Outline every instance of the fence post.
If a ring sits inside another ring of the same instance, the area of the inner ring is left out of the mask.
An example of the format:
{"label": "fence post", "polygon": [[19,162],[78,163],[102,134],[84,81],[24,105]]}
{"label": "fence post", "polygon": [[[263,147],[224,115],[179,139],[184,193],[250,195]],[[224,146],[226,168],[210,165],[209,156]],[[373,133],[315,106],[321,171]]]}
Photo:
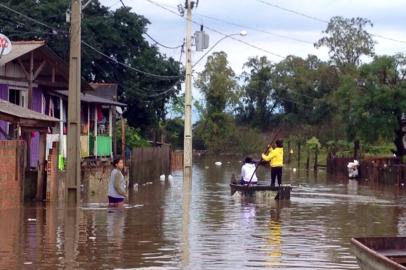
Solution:
{"label": "fence post", "polygon": [[302,143],[298,142],[298,168],[300,168],[300,164],[301,154],[301,144]]}
{"label": "fence post", "polygon": [[315,155],[314,166],[314,170],[317,171],[318,167],[318,147],[316,144]]}
{"label": "fence post", "polygon": [[307,153],[306,166],[306,170],[309,170],[310,160],[310,151],[307,147]]}

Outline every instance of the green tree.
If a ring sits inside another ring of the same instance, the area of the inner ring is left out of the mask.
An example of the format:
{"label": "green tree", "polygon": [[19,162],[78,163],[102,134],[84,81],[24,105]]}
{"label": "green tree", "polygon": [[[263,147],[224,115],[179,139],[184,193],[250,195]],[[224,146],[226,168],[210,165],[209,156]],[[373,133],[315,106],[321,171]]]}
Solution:
{"label": "green tree", "polygon": [[243,72],[242,77],[245,83],[240,98],[241,105],[238,112],[239,116],[243,121],[252,123],[251,125],[264,129],[268,127],[270,118],[277,106],[277,102],[272,97],[272,71],[273,67],[270,61],[265,56],[261,57],[250,58],[244,65],[245,71]]}
{"label": "green tree", "polygon": [[195,84],[198,89],[202,92],[205,99],[205,110],[201,120],[195,128],[196,136],[202,139],[206,147],[213,152],[219,152],[226,151],[232,143],[230,139],[235,132],[235,123],[231,116],[226,113],[227,106],[231,104],[235,98],[235,89],[237,85],[235,81],[235,75],[233,71],[228,65],[227,54],[223,52],[216,52],[209,56],[204,70],[198,74],[198,78]]}
{"label": "green tree", "polygon": [[198,74],[198,78],[195,83],[195,85],[204,95],[206,103],[206,108],[208,115],[224,112],[227,106],[231,104],[235,98],[235,90],[237,85],[235,79],[235,73],[228,64],[227,55],[225,52],[216,52],[209,56],[204,70]]}
{"label": "green tree", "polygon": [[[133,12],[128,8],[121,8],[112,11],[95,0],[83,10],[82,31],[82,40],[117,61],[111,61],[82,43],[82,76],[89,81],[102,82],[119,82],[119,100],[129,105],[125,115],[128,119],[130,125],[141,129],[144,134],[152,128],[157,128],[160,121],[166,117],[166,104],[179,90],[179,80],[181,73],[180,64],[172,58],[168,58],[160,53],[157,47],[151,45],[144,39],[143,35],[147,30],[149,22],[146,18]],[[13,40],[46,40],[48,45],[59,55],[64,59],[68,61],[69,51],[69,25],[66,21],[66,12],[69,8],[69,1],[63,0],[43,0],[39,1],[25,0],[8,0],[6,5],[50,26],[50,28],[32,22],[3,8],[0,8],[0,17],[2,21],[0,31],[9,36]],[[132,67],[151,73],[176,77],[169,79],[162,79],[145,75],[122,66],[118,62],[124,63]]]}
{"label": "green tree", "polygon": [[328,96],[337,86],[336,74],[332,70],[327,64],[321,61],[315,56],[310,55],[305,59],[294,56],[289,56],[277,64],[273,72],[273,88],[275,91],[273,97],[279,104],[285,115],[284,119],[288,119],[295,124],[319,124],[330,116],[330,110],[328,104]]}
{"label": "green tree", "polygon": [[394,142],[396,148],[393,152],[398,156],[402,156],[406,154],[403,144],[402,117],[406,111],[406,56],[400,54],[393,56],[385,56],[375,57],[373,62],[363,65],[360,69],[360,74],[355,95],[350,95],[354,101],[350,116],[360,138],[369,143],[376,143],[379,139],[390,140]]}
{"label": "green tree", "polygon": [[322,33],[326,35],[314,44],[316,48],[326,46],[329,50],[330,56],[334,63],[340,67],[348,65],[353,66],[358,66],[360,63],[362,55],[369,56],[374,56],[374,42],[370,34],[365,29],[366,26],[374,26],[370,20],[363,18],[344,18],[340,16],[336,16],[331,19],[327,27]]}

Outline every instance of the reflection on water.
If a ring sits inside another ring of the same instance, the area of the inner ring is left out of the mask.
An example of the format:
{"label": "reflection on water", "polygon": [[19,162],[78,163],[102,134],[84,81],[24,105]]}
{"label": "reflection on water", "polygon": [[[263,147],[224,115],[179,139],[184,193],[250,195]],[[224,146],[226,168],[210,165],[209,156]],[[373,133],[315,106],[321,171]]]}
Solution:
{"label": "reflection on water", "polygon": [[[354,236],[399,235],[406,233],[406,198],[403,191],[399,192],[392,187],[373,186],[355,181],[328,179],[322,170],[315,178],[313,172],[295,171],[286,168],[284,172],[284,182],[294,185],[291,201],[283,202],[254,198],[231,197],[228,185],[231,174],[239,171],[241,164],[234,160],[223,160],[223,166],[216,167],[213,160],[206,158],[195,158],[193,181],[183,181],[181,172],[175,174],[173,180],[141,186],[130,194],[130,200],[123,209],[109,209],[105,203],[85,204],[75,209],[61,209],[54,207],[38,205],[28,205],[22,209],[0,211],[0,269],[229,269],[267,268],[272,269],[358,269],[356,261],[351,253],[349,239]],[[267,181],[270,172],[262,168],[258,173],[260,179]],[[101,203],[105,201],[105,194],[99,194]]]}

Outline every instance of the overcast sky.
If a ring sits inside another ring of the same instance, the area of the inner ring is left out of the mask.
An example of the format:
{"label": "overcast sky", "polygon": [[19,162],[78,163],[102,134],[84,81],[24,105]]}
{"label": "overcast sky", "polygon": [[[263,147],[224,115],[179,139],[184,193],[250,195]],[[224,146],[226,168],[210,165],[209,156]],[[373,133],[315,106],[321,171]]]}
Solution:
{"label": "overcast sky", "polygon": [[[267,5],[258,0],[200,0],[198,8],[193,12],[195,21],[226,34],[238,33],[242,30],[247,30],[248,36],[240,38],[251,44],[281,56],[292,54],[305,57],[309,54],[315,54],[323,59],[327,59],[327,49],[315,49],[312,44],[320,38],[326,24],[287,12]],[[393,54],[399,52],[406,52],[406,0],[314,0],[310,1],[298,0],[261,0],[282,7],[298,11],[307,15],[326,20],[337,15],[348,17],[362,17],[370,19],[375,25],[368,30],[372,33],[391,38],[405,41],[405,43],[396,42],[377,38],[376,54]],[[151,23],[148,28],[148,33],[158,41],[169,46],[175,46],[182,43],[185,33],[185,20],[144,0],[123,0],[124,4],[131,7],[133,11],[144,16],[149,19]],[[266,55],[273,61],[281,61],[279,57],[251,47],[228,38],[222,41],[212,51],[225,51],[229,57],[230,64],[237,73],[241,71],[243,63],[250,57]],[[181,0],[152,0],[176,11],[176,5],[185,3]],[[122,6],[119,0],[100,0],[103,4],[114,9]],[[175,50],[161,48],[162,52],[179,59],[181,49]],[[206,29],[212,45],[223,36]],[[254,28],[267,32],[290,37],[304,41],[300,42],[253,30],[250,28]],[[213,17],[217,19],[240,25],[241,27],[214,20],[205,16]],[[192,57],[196,60],[204,53],[195,52]],[[206,61],[202,61],[195,69],[200,71]],[[194,31],[199,30],[199,25],[193,25]]]}
{"label": "overcast sky", "polygon": [[[313,45],[321,36],[326,27],[325,23],[294,14],[262,3],[266,2],[299,12],[307,15],[328,21],[331,17],[339,15],[346,17],[362,17],[370,19],[375,25],[367,30],[375,34],[403,41],[404,43],[391,41],[386,39],[376,38],[376,54],[394,54],[400,52],[406,53],[406,0],[314,0],[310,1],[298,0],[200,0],[198,8],[194,10],[193,20],[225,34],[238,33],[242,30],[247,30],[248,36],[239,38],[255,46],[284,57],[291,54],[303,57],[313,53],[326,61],[328,56],[326,48],[315,49]],[[148,28],[148,33],[158,41],[168,46],[175,46],[181,44],[184,38],[186,23],[185,19],[177,16],[144,0],[123,0],[125,5],[131,7],[133,11],[146,17],[151,23]],[[272,62],[279,62],[282,58],[251,47],[229,38],[222,41],[212,51],[218,51],[223,50],[228,54],[230,65],[238,75],[241,71],[243,64],[250,57],[266,55]],[[184,0],[152,0],[172,10],[177,10],[176,5],[184,4]],[[178,60],[180,55],[180,49],[175,50],[160,48],[161,52]],[[104,5],[115,9],[122,5],[119,0],[100,0]],[[210,36],[211,45],[224,36],[206,29],[206,31]],[[203,52],[193,52],[193,59],[196,60],[202,56]],[[200,71],[206,63],[204,59],[194,70]],[[281,35],[300,40],[300,42],[270,34]],[[193,25],[193,31],[199,30],[199,25]],[[194,96],[200,96],[195,89]],[[218,21],[219,20],[226,21],[232,24]],[[260,30],[255,32],[252,28]],[[237,24],[242,26],[231,25]],[[217,19],[212,19],[207,16]]]}

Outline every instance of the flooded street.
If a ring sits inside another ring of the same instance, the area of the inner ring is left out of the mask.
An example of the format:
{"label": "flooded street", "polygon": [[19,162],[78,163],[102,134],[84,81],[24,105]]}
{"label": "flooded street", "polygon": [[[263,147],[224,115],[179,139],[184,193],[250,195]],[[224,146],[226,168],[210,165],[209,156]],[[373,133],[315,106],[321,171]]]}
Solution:
{"label": "flooded street", "polygon": [[[406,198],[389,187],[373,187],[353,181],[349,183],[327,178],[324,171],[320,171],[316,177],[311,171],[308,177],[304,171],[294,171],[288,168],[284,169],[284,184],[290,184],[294,187],[290,201],[278,202],[262,198],[243,199],[230,196],[229,181],[232,173],[238,173],[241,164],[235,161],[224,161],[221,167],[214,166],[214,159],[195,158],[194,175],[191,185],[182,186],[182,173],[177,171],[172,181],[157,181],[152,184],[141,186],[131,194],[129,203],[125,209],[107,209],[105,194],[97,194],[79,209],[67,210],[26,205],[25,209],[0,211],[0,269],[131,269],[135,268],[152,269],[247,269],[252,268],[275,269],[360,269],[350,250],[350,238],[354,236],[406,235]],[[260,179],[267,178],[268,172],[261,167]]]}

